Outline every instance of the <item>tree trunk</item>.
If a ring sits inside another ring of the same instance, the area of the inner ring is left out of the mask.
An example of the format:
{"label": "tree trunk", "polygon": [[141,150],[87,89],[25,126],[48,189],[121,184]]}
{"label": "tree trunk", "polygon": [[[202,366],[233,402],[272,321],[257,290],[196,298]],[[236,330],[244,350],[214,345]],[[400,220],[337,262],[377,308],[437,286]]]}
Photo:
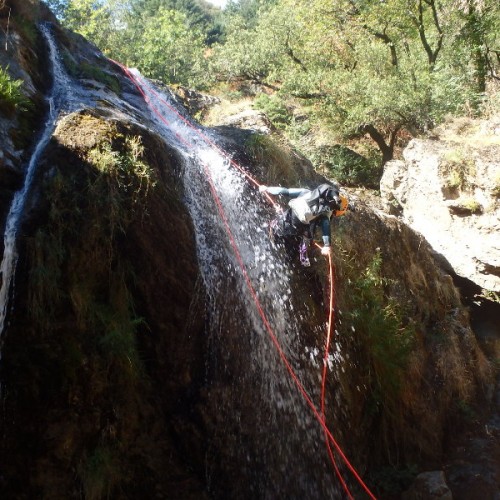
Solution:
{"label": "tree trunk", "polygon": [[371,124],[367,124],[360,127],[360,131],[363,133],[367,133],[377,145],[380,150],[382,154],[382,165],[393,159],[394,148],[395,138],[397,131],[391,134],[391,139],[389,144],[387,144],[382,134]]}

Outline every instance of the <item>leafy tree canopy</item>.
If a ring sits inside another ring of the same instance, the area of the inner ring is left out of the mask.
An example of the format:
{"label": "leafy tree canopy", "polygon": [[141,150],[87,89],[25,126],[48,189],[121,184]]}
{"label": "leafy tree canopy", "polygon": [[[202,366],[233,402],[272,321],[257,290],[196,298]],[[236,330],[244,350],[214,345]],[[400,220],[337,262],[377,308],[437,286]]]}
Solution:
{"label": "leafy tree canopy", "polygon": [[67,27],[84,35],[112,57],[137,67],[147,75],[173,83],[205,88],[217,81],[249,81],[260,84],[281,99],[302,103],[313,121],[320,121],[346,138],[370,137],[379,150],[383,163],[393,157],[398,137],[422,131],[438,123],[449,113],[459,113],[466,109],[479,109],[488,79],[497,79],[500,62],[499,36],[500,30],[500,5],[497,0],[336,0],[233,0],[222,11],[203,0],[47,0]]}

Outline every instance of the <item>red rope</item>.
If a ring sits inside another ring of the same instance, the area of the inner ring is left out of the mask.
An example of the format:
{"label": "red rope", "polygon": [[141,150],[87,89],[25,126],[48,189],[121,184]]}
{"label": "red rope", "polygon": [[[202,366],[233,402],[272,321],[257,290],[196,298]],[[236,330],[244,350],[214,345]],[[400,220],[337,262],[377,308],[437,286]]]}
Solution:
{"label": "red rope", "polygon": [[[337,452],[353,475],[372,500],[376,499],[347,458],[329,430],[322,415],[318,411],[298,377],[295,373],[282,348],[270,324],[259,300],[256,292],[252,284],[236,242],[220,199],[217,193],[208,165],[202,161],[202,163],[212,195],[220,216],[223,222],[231,245],[239,265],[247,287],[251,295],[257,310],[270,337],[277,350],[279,356],[301,395],[313,413],[316,419],[324,431],[327,441],[332,444]],[[115,61],[112,61],[120,67],[134,84],[148,105],[152,110],[167,126],[173,130],[170,124],[149,100],[139,83],[127,68]],[[162,101],[171,109],[191,128],[196,131],[196,128],[167,103]],[[178,139],[190,148],[194,147],[186,139],[176,132],[174,132]],[[256,185],[260,185],[254,179],[253,181]],[[244,174],[250,178],[249,174]],[[204,133],[201,137],[205,138]],[[219,149],[217,145],[213,146]],[[229,160],[234,164],[233,160]],[[239,169],[244,172],[240,167]]]}
{"label": "red rope", "polygon": [[[182,121],[186,124],[209,145],[216,150],[223,156],[253,184],[258,188],[262,185],[235,161],[232,158],[226,151],[218,146],[218,144],[211,140],[209,136],[205,134],[195,126],[187,119],[173,106],[169,102],[164,100],[159,93],[158,93],[151,87],[150,90],[159,101],[170,110]],[[116,64],[120,66],[127,74],[127,75],[134,83],[136,87],[141,86],[140,81],[131,74],[129,70],[119,63],[112,60]],[[277,211],[281,211],[281,207],[275,203],[271,196],[265,192],[263,194],[269,202]],[[147,97],[146,101],[149,105],[149,100]],[[145,95],[143,91],[140,92]]]}
{"label": "red rope", "polygon": [[[332,259],[330,252],[328,255],[329,269],[329,309],[328,324],[323,363],[323,369],[321,389],[321,401],[320,405],[321,409],[321,414],[324,422],[326,423],[325,402],[325,393],[329,354],[331,334],[334,327],[334,295],[335,291],[334,284],[334,277]],[[341,483],[349,499],[352,500],[353,497],[337,465],[328,437],[325,432],[325,440],[328,454],[336,475]]]}

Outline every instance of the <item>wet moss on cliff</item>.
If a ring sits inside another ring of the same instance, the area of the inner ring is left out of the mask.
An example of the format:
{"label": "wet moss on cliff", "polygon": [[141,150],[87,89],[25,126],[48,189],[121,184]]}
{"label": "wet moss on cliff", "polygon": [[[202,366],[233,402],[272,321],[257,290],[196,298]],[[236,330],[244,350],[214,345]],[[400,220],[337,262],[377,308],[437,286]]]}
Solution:
{"label": "wet moss on cliff", "polygon": [[143,212],[148,191],[155,185],[152,172],[140,159],[140,144],[138,138],[128,138],[110,130],[114,137],[106,139],[85,154],[85,159],[94,173],[82,180],[81,172],[53,171],[45,182],[45,193],[50,202],[47,225],[37,230],[28,247],[30,260],[33,264],[30,282],[29,308],[34,322],[50,330],[64,303],[69,302],[81,331],[95,338],[95,346],[104,358],[104,367],[112,367],[124,377],[136,378],[140,365],[135,340],[135,331],[140,319],[135,315],[130,287],[133,282],[133,269],[128,261],[120,257],[119,244],[133,219]]}
{"label": "wet moss on cliff", "polygon": [[[25,227],[27,233],[19,272],[17,309],[6,339],[3,379],[11,397],[5,414],[17,416],[3,445],[17,460],[6,466],[5,475],[9,493],[56,498],[63,491],[70,497],[81,494],[90,499],[110,495],[116,498],[153,497],[159,491],[167,492],[178,481],[185,483],[186,498],[203,498],[203,489],[195,475],[187,471],[178,456],[165,415],[175,409],[175,394],[190,390],[197,375],[190,363],[203,367],[186,353],[178,359],[181,346],[175,344],[175,336],[186,338],[181,326],[190,314],[191,333],[202,327],[202,320],[190,310],[198,276],[189,223],[180,201],[180,187],[175,179],[176,159],[163,152],[142,129],[107,121],[95,115],[82,113],[68,116],[59,125],[40,172],[40,184]],[[16,481],[20,460],[30,464],[33,473],[29,482]],[[180,263],[186,266],[175,291],[170,289],[172,270]],[[172,250],[164,244],[171,240],[171,225],[178,227]],[[166,302],[149,304],[154,292]],[[184,348],[196,356],[197,351],[185,341]],[[183,255],[175,262],[175,247],[182,249]],[[29,407],[41,416],[33,421]],[[169,215],[177,220],[167,224]]]}
{"label": "wet moss on cliff", "polygon": [[[113,75],[105,71],[96,64],[93,64],[87,60],[78,60],[71,54],[69,50],[64,49],[62,55],[65,68],[69,75],[76,79],[89,80],[93,80],[104,85],[115,94],[120,95],[121,91],[121,86],[119,80]],[[102,62],[99,63],[102,67]]]}

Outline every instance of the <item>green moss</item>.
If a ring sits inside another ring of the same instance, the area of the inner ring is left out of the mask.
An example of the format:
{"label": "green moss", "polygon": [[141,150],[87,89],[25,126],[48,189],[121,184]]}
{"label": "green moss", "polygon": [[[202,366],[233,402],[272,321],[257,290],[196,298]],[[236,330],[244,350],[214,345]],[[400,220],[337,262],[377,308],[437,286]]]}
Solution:
{"label": "green moss", "polygon": [[114,76],[104,71],[100,68],[85,61],[78,63],[68,51],[64,49],[62,56],[64,65],[69,75],[77,79],[85,79],[94,80],[103,84],[115,93],[119,95],[121,92],[121,87],[118,79]]}
{"label": "green moss", "polygon": [[125,385],[135,383],[141,371],[140,357],[137,351],[135,334],[142,320],[136,316],[130,287],[134,284],[133,264],[121,253],[120,239],[133,221],[142,217],[150,191],[156,185],[152,171],[142,160],[142,146],[139,138],[123,136],[111,128],[98,145],[83,154],[84,163],[78,167],[72,162],[71,166],[59,165],[55,172],[45,183],[45,193],[48,204],[47,223],[39,228],[28,244],[29,259],[32,264],[30,275],[29,308],[33,321],[46,333],[53,331],[55,321],[71,313],[78,328],[75,344],[82,352],[88,349],[99,354],[105,370],[115,374],[120,383]]}
{"label": "green moss", "polygon": [[66,48],[63,48],[61,55],[63,64],[67,73],[74,78],[78,78],[79,74],[78,65],[74,58]]}
{"label": "green moss", "polygon": [[121,88],[118,79],[114,76],[107,73],[100,68],[91,64],[86,62],[82,62],[79,67],[80,70],[79,75],[83,78],[92,79],[101,83],[105,85],[116,94],[120,94]]}
{"label": "green moss", "polygon": [[15,24],[17,30],[23,38],[30,46],[35,47],[38,39],[39,34],[38,30],[34,21],[29,19],[25,16],[15,15],[17,16],[13,16],[13,21]]}

